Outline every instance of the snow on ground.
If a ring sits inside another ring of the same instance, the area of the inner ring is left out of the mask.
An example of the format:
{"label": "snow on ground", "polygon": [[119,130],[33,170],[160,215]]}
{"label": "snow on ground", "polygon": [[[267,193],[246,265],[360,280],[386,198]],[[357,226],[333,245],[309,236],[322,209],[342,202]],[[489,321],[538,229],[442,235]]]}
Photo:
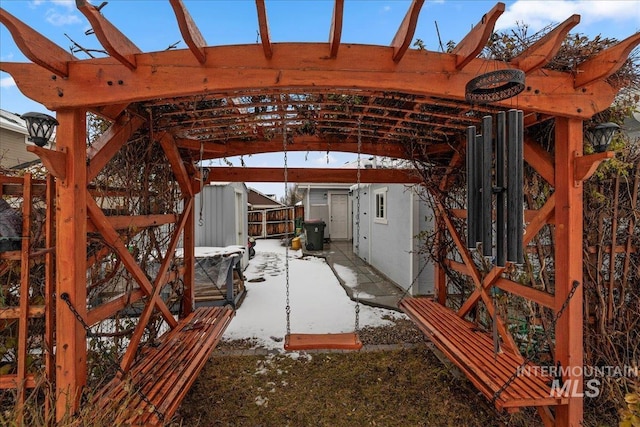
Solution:
{"label": "snow on ground", "polygon": [[[223,340],[251,339],[256,342],[257,346],[275,350],[283,348],[283,338],[286,332],[286,290],[285,247],[281,245],[279,240],[257,240],[256,254],[245,271],[247,294],[245,298],[223,336]],[[350,300],[329,266],[324,259],[316,257],[302,257],[302,250],[289,250],[289,275],[291,332],[300,333],[336,333],[353,331],[355,324],[355,303]],[[392,323],[382,317],[398,318],[405,316],[397,311],[370,307],[360,304],[360,327],[386,325]],[[355,284],[355,273],[345,266],[341,266],[340,276],[344,278],[349,287]],[[252,279],[261,279],[265,281],[252,282]]]}

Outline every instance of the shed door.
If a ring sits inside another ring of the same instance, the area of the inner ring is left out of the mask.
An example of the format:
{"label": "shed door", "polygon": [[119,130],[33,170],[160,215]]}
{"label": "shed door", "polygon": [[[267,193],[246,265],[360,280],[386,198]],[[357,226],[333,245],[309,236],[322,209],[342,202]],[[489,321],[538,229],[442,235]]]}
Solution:
{"label": "shed door", "polygon": [[330,205],[330,235],[331,239],[348,239],[348,194],[331,194]]}

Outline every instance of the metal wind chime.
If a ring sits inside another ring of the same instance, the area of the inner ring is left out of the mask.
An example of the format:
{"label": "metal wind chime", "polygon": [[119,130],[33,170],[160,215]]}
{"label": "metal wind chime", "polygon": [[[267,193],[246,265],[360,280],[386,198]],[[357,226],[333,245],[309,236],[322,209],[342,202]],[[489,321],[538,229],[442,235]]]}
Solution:
{"label": "metal wind chime", "polygon": [[[495,257],[496,265],[502,267],[508,262],[518,264],[524,263],[523,242],[523,224],[524,220],[523,193],[523,111],[512,109],[507,112],[499,112],[496,116],[494,133],[494,119],[491,115],[483,117],[481,134],[477,134],[475,125],[467,128],[467,152],[466,156],[467,176],[467,205],[468,209],[467,222],[468,229],[467,248],[476,250],[480,243],[483,256],[489,259]],[[495,225],[493,221],[494,194],[495,196]]]}

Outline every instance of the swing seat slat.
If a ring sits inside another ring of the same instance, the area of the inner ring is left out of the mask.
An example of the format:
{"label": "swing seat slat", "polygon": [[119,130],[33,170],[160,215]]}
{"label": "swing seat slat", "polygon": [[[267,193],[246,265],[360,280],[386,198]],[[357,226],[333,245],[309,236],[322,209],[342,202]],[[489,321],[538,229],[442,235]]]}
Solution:
{"label": "swing seat slat", "polygon": [[309,334],[293,333],[285,336],[284,348],[289,351],[302,350],[321,350],[325,349],[348,350],[360,350],[363,345],[359,338],[357,333],[352,332],[350,333],[337,333]]}
{"label": "swing seat slat", "polygon": [[494,396],[516,371],[522,368],[522,372],[495,400],[496,409],[515,413],[520,407],[531,406],[553,406],[566,404],[568,400],[566,396],[554,394],[549,382],[550,378],[543,375],[542,371],[531,364],[523,365],[524,361],[522,356],[505,350],[495,355],[493,341],[490,335],[481,331],[473,324],[458,316],[455,312],[428,298],[404,298],[398,305],[442,353],[463,372],[476,387],[480,391],[490,400],[494,400]]}

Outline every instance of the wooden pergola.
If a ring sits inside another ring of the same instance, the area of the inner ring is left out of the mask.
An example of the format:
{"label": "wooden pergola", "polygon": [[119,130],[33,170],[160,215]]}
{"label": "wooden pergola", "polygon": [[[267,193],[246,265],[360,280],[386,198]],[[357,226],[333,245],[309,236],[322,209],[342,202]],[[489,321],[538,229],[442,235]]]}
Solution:
{"label": "wooden pergola", "polygon": [[[463,262],[450,261],[450,267],[469,276],[476,288],[456,315],[463,317],[482,300],[493,317],[494,313],[488,290],[493,285],[558,312],[577,281],[582,282],[583,201],[581,184],[610,153],[583,156],[583,122],[612,105],[616,91],[606,80],[623,65],[632,49],[640,43],[640,34],[635,34],[577,66],[571,73],[542,69],[555,56],[569,31],[580,22],[580,16],[573,15],[508,63],[479,57],[506,5],[498,2],[449,53],[410,48],[423,0],[413,0],[389,47],[341,43],[344,0],[336,0],[327,43],[273,43],[270,39],[265,1],[256,0],[261,43],[229,46],[209,46],[181,0],[169,0],[187,48],[144,53],[88,1],[76,0],[77,7],[84,15],[109,56],[80,60],[1,8],[0,19],[30,63],[1,62],[0,69],[10,74],[24,94],[55,112],[59,122],[55,150],[31,147],[56,179],[56,295],[65,294],[88,325],[110,317],[133,298],[146,302],[145,311],[121,364],[125,371],[132,367],[139,339],[152,310],[158,309],[172,328],[178,324],[158,295],[174,251],[169,250],[156,279],[150,280],[143,274],[121,240],[118,221],[135,221],[138,226],[157,224],[158,217],[107,218],[87,188],[118,150],[140,134],[153,135],[149,143],[161,145],[182,192],[184,210],[161,220],[176,224],[171,250],[182,236],[185,250],[183,317],[193,311],[194,198],[201,188],[197,160],[283,151],[283,133],[287,133],[287,151],[335,151],[364,153],[428,161],[442,177],[441,190],[449,185],[448,174],[464,165],[466,127],[481,125],[482,116],[513,108],[524,110],[525,129],[547,120],[555,120],[555,153],[548,152],[535,140],[525,137],[524,159],[555,191],[540,210],[527,212],[525,245],[545,224],[555,224],[555,295],[503,278],[503,267],[494,267],[489,274],[481,275],[452,220],[453,213],[441,210],[436,213],[452,235]],[[76,412],[86,377],[87,349],[85,329],[60,297],[56,298],[55,342],[56,415],[59,420],[69,411]],[[140,289],[102,306],[86,310],[87,230],[97,231],[107,241],[140,285]],[[518,97],[485,105],[470,105],[465,99],[465,85],[481,72],[514,68],[526,72],[526,88]],[[563,366],[582,365],[582,291],[579,285],[555,328],[555,360]],[[546,425],[579,426],[583,417],[582,397],[568,396],[551,410],[546,406],[537,406]],[[210,181],[283,181],[283,168],[219,168],[211,168]],[[356,182],[356,170],[306,169],[290,171],[289,181],[320,182]],[[111,121],[111,127],[88,149],[86,141],[86,112],[92,112]],[[415,177],[398,169],[367,170],[362,182],[415,182]],[[436,290],[440,304],[446,304],[446,279],[442,268],[436,268]],[[502,322],[498,327],[504,343],[514,343]],[[581,376],[568,377],[582,387]]]}

